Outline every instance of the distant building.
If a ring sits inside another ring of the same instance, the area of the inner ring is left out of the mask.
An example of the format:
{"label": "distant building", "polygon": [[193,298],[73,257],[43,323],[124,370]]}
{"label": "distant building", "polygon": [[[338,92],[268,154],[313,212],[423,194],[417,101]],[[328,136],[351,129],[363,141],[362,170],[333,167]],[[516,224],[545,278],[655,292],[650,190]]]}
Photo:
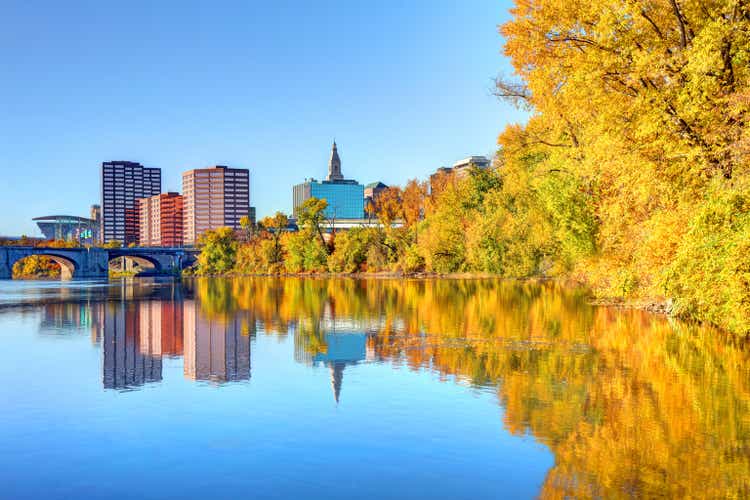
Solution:
{"label": "distant building", "polygon": [[327,219],[360,219],[364,217],[364,187],[355,180],[345,179],[341,171],[341,161],[334,140],[326,180],[321,182],[314,179],[310,179],[293,187],[293,217],[298,218],[300,208],[306,200],[312,197],[320,199],[326,199],[328,206],[324,213]]}
{"label": "distant building", "polygon": [[490,164],[490,160],[483,156],[471,156],[455,163],[452,167],[453,173],[460,177],[468,175],[472,167],[483,169],[488,168]]}
{"label": "distant building", "polygon": [[448,179],[462,179],[469,175],[472,168],[487,169],[490,165],[490,160],[483,156],[471,156],[457,162],[451,167],[441,167],[437,169],[435,173],[430,176],[430,188],[431,192],[439,191],[443,188]]}
{"label": "distant building", "polygon": [[46,240],[61,240],[92,244],[98,241],[99,229],[96,220],[77,216],[59,215],[52,215],[33,218]]}
{"label": "distant building", "polygon": [[366,185],[364,189],[364,193],[365,201],[375,202],[382,192],[390,187],[382,182],[378,181]]}
{"label": "distant building", "polygon": [[127,161],[112,161],[102,163],[101,180],[102,191],[101,216],[101,240],[105,243],[115,240],[119,241],[126,245],[139,242],[140,238],[139,234],[138,199],[150,197],[161,193],[161,168],[145,168],[139,163]]}
{"label": "distant building", "polygon": [[170,192],[161,194],[148,198],[139,199],[140,235],[140,246],[161,246],[170,247],[183,246],[183,197],[178,193]]}
{"label": "distant building", "polygon": [[249,169],[232,168],[225,166],[215,166],[210,168],[196,169],[183,173],[184,223],[184,245],[194,245],[198,239],[205,231],[227,226],[236,230],[241,228],[240,221],[242,217],[250,215],[249,185]]}
{"label": "distant building", "polygon": [[94,243],[101,243],[101,206],[97,204],[93,204],[90,208],[90,219],[94,221],[93,240]]}

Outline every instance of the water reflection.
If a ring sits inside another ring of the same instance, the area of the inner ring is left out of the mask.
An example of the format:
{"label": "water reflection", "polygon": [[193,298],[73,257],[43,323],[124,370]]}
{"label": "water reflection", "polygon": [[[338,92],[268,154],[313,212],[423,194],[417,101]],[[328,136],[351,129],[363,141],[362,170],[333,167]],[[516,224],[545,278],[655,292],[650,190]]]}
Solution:
{"label": "water reflection", "polygon": [[162,355],[161,342],[162,330],[158,315],[161,304],[157,302],[115,302],[104,304],[102,344],[103,360],[103,384],[104,388],[124,389],[162,380]]}
{"label": "water reflection", "polygon": [[185,345],[184,364],[184,373],[187,378],[195,380],[207,380],[222,382],[246,380],[250,378],[250,342],[254,334],[254,322],[247,312],[238,312],[223,319],[207,318],[200,313],[200,308],[194,300],[184,304],[185,327],[184,332]]}
{"label": "water reflection", "polygon": [[124,389],[162,380],[162,356],[182,356],[186,379],[231,382],[250,379],[251,346],[257,334],[293,338],[296,362],[328,367],[334,401],[340,401],[345,372],[364,362],[386,363],[416,371],[431,371],[440,377],[496,394],[505,429],[518,436],[530,435],[553,451],[556,460],[542,487],[542,497],[682,497],[697,494],[714,498],[750,496],[750,355],[747,346],[709,329],[691,327],[645,313],[588,307],[583,294],[551,284],[507,283],[490,280],[417,280],[260,279],[200,280],[142,288],[135,284],[120,294],[107,290],[89,293],[83,302],[45,305],[41,326],[74,324],[92,328],[92,338],[102,344],[104,388]]}

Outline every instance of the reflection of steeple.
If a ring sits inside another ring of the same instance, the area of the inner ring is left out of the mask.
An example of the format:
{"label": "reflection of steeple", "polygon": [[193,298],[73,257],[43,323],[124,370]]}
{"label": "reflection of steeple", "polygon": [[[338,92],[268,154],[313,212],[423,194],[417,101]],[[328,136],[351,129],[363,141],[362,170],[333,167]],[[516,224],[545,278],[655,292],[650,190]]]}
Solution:
{"label": "reflection of steeple", "polygon": [[331,181],[336,181],[343,180],[344,178],[341,172],[341,162],[340,158],[338,154],[337,147],[335,140],[334,140],[332,148],[331,157],[329,163],[328,175],[326,180]]}
{"label": "reflection of steeple", "polygon": [[332,386],[335,400],[337,404],[339,403],[341,388],[343,379],[343,375],[344,369],[346,365],[344,362],[335,362],[330,365],[331,379]]}
{"label": "reflection of steeple", "polygon": [[312,360],[313,364],[322,363],[330,368],[331,379],[331,383],[336,403],[339,403],[343,379],[343,373],[346,366],[357,364],[358,362],[366,359],[366,334],[357,332],[347,333],[336,333],[330,332],[325,334],[325,352],[320,352],[314,356]]}

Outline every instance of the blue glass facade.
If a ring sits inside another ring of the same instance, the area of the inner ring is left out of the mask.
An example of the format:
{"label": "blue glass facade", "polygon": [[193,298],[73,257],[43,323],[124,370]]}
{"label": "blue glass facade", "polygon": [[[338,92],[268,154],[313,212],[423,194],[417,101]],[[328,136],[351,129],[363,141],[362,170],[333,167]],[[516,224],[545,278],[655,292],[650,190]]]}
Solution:
{"label": "blue glass facade", "polygon": [[326,182],[318,183],[311,183],[311,196],[321,199],[327,199],[328,205],[325,213],[327,218],[346,219],[359,219],[364,217],[364,186],[353,183],[330,183]]}

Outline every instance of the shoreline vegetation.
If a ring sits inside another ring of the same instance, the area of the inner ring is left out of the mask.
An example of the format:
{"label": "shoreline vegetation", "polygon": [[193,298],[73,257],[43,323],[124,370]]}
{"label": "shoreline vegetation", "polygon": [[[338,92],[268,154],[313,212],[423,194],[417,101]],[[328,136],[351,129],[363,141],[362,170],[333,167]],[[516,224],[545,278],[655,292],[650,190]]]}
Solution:
{"label": "shoreline vegetation", "polygon": [[681,318],[713,325],[742,337],[750,335],[750,79],[750,5],[728,1],[623,3],[606,0],[578,3],[540,0],[516,3],[509,21],[500,28],[515,75],[497,80],[495,94],[529,113],[527,123],[508,126],[499,136],[497,154],[491,167],[461,178],[437,174],[428,183],[410,179],[404,188],[390,187],[365,211],[380,222],[380,227],[362,227],[326,236],[325,200],[308,199],[298,215],[299,232],[286,233],[287,219],[281,213],[263,220],[257,229],[248,224],[237,234],[224,228],[205,234],[195,274],[277,274],[307,272],[489,273],[503,278],[554,278],[585,285],[597,301],[648,305]]}

